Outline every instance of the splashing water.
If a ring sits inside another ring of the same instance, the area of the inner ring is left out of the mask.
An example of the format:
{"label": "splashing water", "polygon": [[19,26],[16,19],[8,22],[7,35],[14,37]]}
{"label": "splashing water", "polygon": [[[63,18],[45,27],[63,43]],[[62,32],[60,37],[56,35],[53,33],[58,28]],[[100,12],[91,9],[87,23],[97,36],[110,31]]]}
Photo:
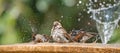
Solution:
{"label": "splashing water", "polygon": [[[98,8],[98,9],[92,9],[92,6],[91,6],[88,8],[89,10],[88,12],[92,12],[92,19],[94,19],[96,21],[97,30],[98,30],[99,34],[100,35],[103,44],[106,44],[109,41],[114,31],[114,30],[118,24],[118,23],[120,19],[120,14],[119,14],[120,12],[119,11],[120,9],[119,9],[119,4],[120,4],[120,2],[117,3],[113,5],[111,5],[109,4],[108,7],[103,7],[104,5],[102,5],[100,2],[100,5],[103,6],[101,8]],[[94,3],[90,0],[90,3]],[[97,0],[94,1],[97,2]],[[92,5],[90,4],[90,5]],[[116,2],[117,2],[117,1]]]}

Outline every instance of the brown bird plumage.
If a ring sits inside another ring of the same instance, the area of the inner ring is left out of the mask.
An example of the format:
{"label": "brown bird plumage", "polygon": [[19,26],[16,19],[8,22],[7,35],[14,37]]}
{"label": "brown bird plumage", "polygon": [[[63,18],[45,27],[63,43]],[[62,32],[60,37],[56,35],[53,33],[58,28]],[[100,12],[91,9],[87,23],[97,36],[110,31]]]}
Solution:
{"label": "brown bird plumage", "polygon": [[33,34],[32,36],[34,43],[47,42],[48,40],[46,36],[46,35],[37,34]]}
{"label": "brown bird plumage", "polygon": [[60,22],[56,21],[54,21],[53,26],[51,30],[51,35],[54,41],[57,42],[70,42],[71,38],[69,34],[67,32],[62,26]]}
{"label": "brown bird plumage", "polygon": [[[93,37],[97,37],[97,33],[92,32],[80,31],[82,30],[78,31],[73,31],[72,34],[72,39],[76,42],[80,42],[84,43],[89,40],[89,39]],[[95,42],[99,39],[95,38],[97,39],[93,42]]]}

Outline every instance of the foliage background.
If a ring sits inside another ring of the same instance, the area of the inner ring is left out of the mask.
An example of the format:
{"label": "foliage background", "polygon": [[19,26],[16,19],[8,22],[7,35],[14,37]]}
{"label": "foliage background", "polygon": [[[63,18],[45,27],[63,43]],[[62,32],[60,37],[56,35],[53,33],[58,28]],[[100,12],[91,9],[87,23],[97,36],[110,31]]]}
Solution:
{"label": "foliage background", "polygon": [[[89,3],[89,0],[0,0],[0,44],[8,44],[19,43],[30,42],[32,40],[31,37],[32,31],[33,33],[32,28],[36,29],[35,33],[36,32],[37,33],[50,35],[50,31],[52,27],[52,23],[57,20],[61,22],[63,26],[68,32],[74,29],[76,30],[83,29],[86,31],[97,32],[94,20],[90,18],[91,14],[87,12],[88,10],[86,4]],[[120,27],[117,27],[115,31],[112,38],[111,39],[110,43],[119,43],[120,41],[119,36],[120,38]],[[97,6],[95,7],[98,8],[99,6],[99,2],[105,2],[104,6],[105,5],[108,3],[112,4],[114,3],[113,0],[101,0],[93,5]],[[95,2],[94,0],[91,1]],[[120,21],[119,24],[120,26]]]}

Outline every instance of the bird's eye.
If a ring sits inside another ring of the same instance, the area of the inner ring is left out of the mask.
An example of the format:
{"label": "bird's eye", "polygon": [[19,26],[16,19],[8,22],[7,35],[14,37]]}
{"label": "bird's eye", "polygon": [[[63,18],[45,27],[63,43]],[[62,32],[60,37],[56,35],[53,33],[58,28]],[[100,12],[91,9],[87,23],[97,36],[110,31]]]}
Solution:
{"label": "bird's eye", "polygon": [[53,25],[55,26],[55,27],[59,24],[57,23]]}

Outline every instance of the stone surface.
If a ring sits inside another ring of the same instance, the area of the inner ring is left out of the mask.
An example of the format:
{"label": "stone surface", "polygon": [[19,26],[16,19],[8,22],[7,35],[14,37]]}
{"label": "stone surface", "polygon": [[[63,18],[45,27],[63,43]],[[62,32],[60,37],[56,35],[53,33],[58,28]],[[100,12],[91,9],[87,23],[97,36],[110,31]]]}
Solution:
{"label": "stone surface", "polygon": [[14,53],[62,53],[60,52],[64,53],[68,53],[66,52],[71,53],[69,52],[74,53],[120,53],[120,45],[118,44],[100,44],[96,43],[98,44],[94,43],[40,43],[36,44],[26,43],[21,43],[23,44],[19,44],[7,45],[0,45],[0,53],[11,53],[9,52]]}

